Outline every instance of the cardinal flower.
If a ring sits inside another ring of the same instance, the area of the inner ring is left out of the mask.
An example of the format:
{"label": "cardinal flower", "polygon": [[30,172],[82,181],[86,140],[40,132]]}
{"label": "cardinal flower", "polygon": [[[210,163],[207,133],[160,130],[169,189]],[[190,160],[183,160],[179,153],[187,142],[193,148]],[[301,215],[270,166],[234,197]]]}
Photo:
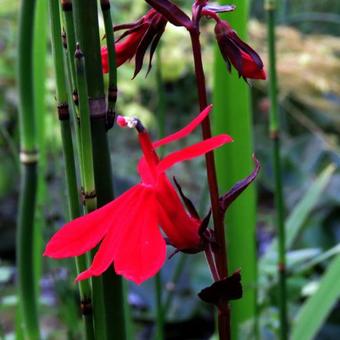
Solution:
{"label": "cardinal flower", "polygon": [[194,158],[204,154],[232,141],[230,136],[223,134],[213,137],[169,154],[160,160],[155,150],[161,146],[177,140],[186,136],[194,130],[210,112],[211,107],[207,107],[194,120],[181,130],[156,142],[152,143],[146,130],[138,120],[119,116],[117,120],[119,126],[133,127],[137,128],[139,141],[143,154],[137,168],[142,181],[131,188],[112,202],[93,212],[69,222],[54,235],[47,245],[44,255],[54,258],[62,258],[78,256],[92,249],[100,243],[99,248],[90,267],[79,275],[76,280],[82,280],[102,274],[110,265],[114,264],[115,271],[138,285],[158,272],[166,259],[166,245],[161,228],[173,246],[180,250],[197,249],[200,245],[199,229],[201,225],[201,221],[187,213],[177,193],[166,175],[166,171],[176,163]]}
{"label": "cardinal flower", "polygon": [[[167,23],[167,19],[155,10],[151,9],[140,19],[133,23],[118,25],[114,27],[114,31],[118,31],[123,29],[127,29],[116,41],[115,45],[116,57],[116,63],[117,67],[123,64],[135,56],[135,70],[134,77],[138,74],[142,67],[145,53],[150,45],[150,55],[148,72],[150,71],[152,64],[152,58],[158,43]],[[103,47],[101,51],[103,72],[105,73],[109,72],[108,55],[107,47]]]}
{"label": "cardinal flower", "polygon": [[218,19],[215,28],[215,35],[222,55],[227,65],[229,71],[231,71],[231,63],[236,68],[240,76],[244,78],[257,79],[266,79],[266,74],[264,70],[263,63],[259,56],[251,47],[241,40],[229,24],[225,21]]}

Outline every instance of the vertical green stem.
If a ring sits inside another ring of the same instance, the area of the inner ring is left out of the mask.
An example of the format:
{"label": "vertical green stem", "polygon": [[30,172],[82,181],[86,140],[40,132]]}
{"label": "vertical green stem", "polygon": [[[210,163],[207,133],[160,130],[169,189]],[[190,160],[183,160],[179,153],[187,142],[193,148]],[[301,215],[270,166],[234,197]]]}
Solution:
{"label": "vertical green stem", "polygon": [[273,165],[275,180],[275,197],[277,221],[278,235],[279,244],[278,247],[278,263],[279,285],[279,300],[280,322],[280,339],[284,340],[288,338],[287,302],[286,293],[286,269],[285,246],[285,228],[284,223],[285,213],[283,193],[282,174],[282,168],[280,158],[280,126],[278,114],[277,86],[276,65],[275,31],[276,0],[267,0],[265,4],[265,8],[267,12],[268,48],[269,52],[269,88],[270,104],[270,135],[273,145]]}
{"label": "vertical green stem", "polygon": [[[50,17],[52,38],[52,46],[54,59],[56,79],[56,94],[58,109],[58,115],[60,122],[63,149],[65,164],[66,183],[68,196],[69,216],[72,219],[81,216],[75,164],[73,143],[71,130],[66,80],[66,76],[61,35],[60,14],[58,0],[49,0]],[[93,327],[92,314],[89,308],[84,308],[88,303],[91,298],[91,288],[88,280],[78,282],[81,302],[80,305],[85,325],[85,336],[87,340],[94,339],[94,331]],[[78,274],[87,268],[86,255],[76,258],[76,265]]]}
{"label": "vertical green stem", "polygon": [[116,68],[115,47],[114,49],[115,44],[113,27],[111,15],[110,10],[110,0],[101,0],[101,7],[104,21],[106,38],[108,54],[109,68],[109,77],[108,100],[107,118],[110,126],[114,123],[115,112],[115,108],[117,97],[117,72]]}
{"label": "vertical green stem", "polygon": [[36,125],[34,108],[33,73],[33,35],[35,11],[35,0],[23,0],[21,4],[19,27],[18,60],[18,85],[19,107],[20,142],[21,180],[17,232],[17,257],[18,279],[18,293],[24,333],[28,339],[39,339],[39,328],[37,310],[37,292],[35,279],[34,260],[36,250],[34,240],[34,219],[36,204],[37,182],[37,162],[38,160],[36,138]]}
{"label": "vertical green stem", "polygon": [[[85,60],[84,55],[77,44],[75,55],[76,63],[76,79],[79,101],[79,127],[81,144],[80,148],[83,173],[82,172],[83,184],[83,196],[87,214],[88,213],[96,209],[97,205],[95,183],[93,157],[91,128],[90,115],[90,111],[87,81],[86,74]],[[94,277],[92,280],[92,303],[94,311],[94,320],[95,338],[102,339],[108,339],[107,334],[107,329],[105,323],[105,317],[104,298],[102,288],[102,282],[101,277]],[[92,251],[92,256],[94,256],[95,251]]]}
{"label": "vertical green stem", "polygon": [[[42,229],[45,224],[44,213],[44,205],[46,201],[46,183],[45,179],[46,175],[46,145],[45,141],[46,117],[46,109],[47,109],[45,100],[46,88],[46,69],[47,33],[47,2],[44,0],[38,0],[36,4],[36,12],[34,30],[34,50],[33,54],[34,72],[34,102],[36,122],[36,129],[37,145],[39,145],[39,153],[40,157],[38,169],[37,210],[36,208],[34,242],[36,251],[35,256],[35,266],[36,282],[40,281],[42,266],[42,258],[41,254],[42,250]],[[37,296],[39,296],[39,286],[37,283]]]}
{"label": "vertical green stem", "polygon": [[162,284],[161,273],[158,273],[154,278],[155,287],[156,307],[156,335],[155,339],[160,340],[164,339],[164,315],[162,299]]}
{"label": "vertical green stem", "polygon": [[83,168],[84,193],[85,205],[88,212],[96,209],[96,199],[95,186],[93,162],[92,140],[90,116],[90,109],[88,99],[88,95],[84,56],[78,45],[75,53],[76,63],[76,78],[79,100],[79,120],[81,139],[81,149]]}
{"label": "vertical green stem", "polygon": [[[157,114],[158,128],[158,137],[160,138],[164,137],[165,131],[165,112],[164,93],[162,77],[161,70],[161,59],[160,50],[161,46],[159,46],[156,53],[157,62],[156,69],[156,84],[158,92]],[[164,324],[165,318],[163,306],[162,295],[162,276],[160,271],[154,278],[155,289],[156,309],[156,340],[164,340]],[[159,156],[162,157],[163,155],[163,148],[161,148]]]}
{"label": "vertical green stem", "polygon": [[177,283],[182,273],[183,272],[187,257],[185,254],[178,254],[179,258],[177,262],[173,273],[171,279],[168,283],[170,285],[169,290],[165,298],[164,307],[164,316],[165,320],[169,312],[170,311],[173,299],[176,286]]}
{"label": "vertical green stem", "polygon": [[[101,62],[97,4],[97,0],[73,0],[74,11],[74,18],[76,38],[80,44],[86,60],[86,74],[88,90],[92,132],[93,153],[95,176],[95,181],[97,197],[97,202],[99,207],[114,199],[111,163],[109,148],[106,131],[107,115]],[[125,302],[124,285],[121,277],[116,275],[113,270],[113,265],[100,277],[93,279],[93,288],[101,286],[104,297],[104,303],[105,313],[95,313],[96,323],[101,323],[108,339],[126,339],[126,326],[125,322],[126,309]]]}
{"label": "vertical green stem", "polygon": [[[218,48],[216,48],[215,57],[213,99],[214,107],[213,134],[228,133],[234,138],[234,143],[215,151],[218,181],[220,188],[224,191],[233,186],[235,182],[248,175],[252,170],[252,127],[249,89],[248,85],[238,77],[236,70],[232,70],[232,75],[228,74],[227,68]],[[256,248],[255,225],[256,216],[254,187],[250,187],[238,198],[228,210],[226,218],[226,235],[228,242],[228,265],[231,271],[241,268],[243,291],[242,299],[231,302],[232,315],[231,320],[232,339],[238,339],[240,327],[243,322],[250,319],[254,320],[256,313]],[[248,17],[248,0],[236,0],[232,2],[238,7],[234,13],[224,15],[224,19],[228,20],[232,26],[238,33],[242,39],[246,39],[246,32]],[[229,2],[224,0],[219,2],[225,4]]]}

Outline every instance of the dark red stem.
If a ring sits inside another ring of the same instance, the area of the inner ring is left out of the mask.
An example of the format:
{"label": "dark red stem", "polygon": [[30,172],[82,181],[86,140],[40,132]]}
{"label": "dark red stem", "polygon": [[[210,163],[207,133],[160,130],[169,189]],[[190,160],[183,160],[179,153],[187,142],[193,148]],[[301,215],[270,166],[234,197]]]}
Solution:
{"label": "dark red stem", "polygon": [[[215,257],[218,273],[220,278],[224,278],[228,276],[227,263],[227,256],[224,229],[224,217],[219,207],[219,196],[215,164],[214,155],[211,151],[210,153],[206,154],[206,164],[208,181],[214,227],[215,235],[218,246],[215,252]],[[196,78],[197,87],[200,109],[201,111],[208,106],[204,71],[202,61],[201,47],[199,37],[199,29],[190,31]],[[223,311],[219,310],[218,324],[220,340],[230,340],[230,313],[229,306],[224,306]],[[203,139],[207,139],[212,136],[211,129],[210,119],[209,116],[201,123]]]}

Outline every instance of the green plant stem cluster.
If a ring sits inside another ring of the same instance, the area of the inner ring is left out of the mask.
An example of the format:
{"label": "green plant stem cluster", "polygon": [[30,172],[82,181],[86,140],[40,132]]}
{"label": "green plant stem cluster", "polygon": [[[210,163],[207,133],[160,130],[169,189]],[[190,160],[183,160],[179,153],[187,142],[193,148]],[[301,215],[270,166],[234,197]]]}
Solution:
{"label": "green plant stem cluster", "polygon": [[285,252],[286,242],[285,227],[284,223],[285,215],[282,178],[282,170],[280,152],[281,154],[280,141],[280,127],[278,111],[277,89],[276,61],[275,30],[276,0],[267,0],[265,4],[265,8],[267,12],[267,26],[268,38],[269,60],[269,86],[270,108],[270,135],[273,145],[273,165],[275,180],[275,199],[277,220],[278,238],[278,264],[279,286],[279,300],[280,328],[280,338],[284,340],[288,338],[287,296],[286,279],[286,256]]}
{"label": "green plant stem cluster", "polygon": [[[58,108],[66,167],[66,175],[69,197],[70,217],[74,218],[82,214],[79,199],[79,187],[82,187],[82,200],[84,204],[84,213],[89,212],[105,204],[114,198],[110,157],[107,136],[107,104],[105,99],[100,52],[100,40],[98,26],[98,11],[97,2],[92,0],[84,1],[62,1],[63,16],[65,32],[61,32],[61,27],[58,0],[50,0],[50,11],[52,30],[52,41],[54,52],[57,83],[57,90]],[[125,303],[125,288],[121,278],[111,268],[101,277],[95,277],[91,281],[87,280],[79,282],[80,298],[80,306],[85,322],[85,334],[87,339],[126,339],[125,317],[127,313]],[[112,26],[111,22],[109,2],[102,1],[102,8],[107,28]],[[109,57],[111,67],[110,86],[116,88],[115,61],[112,53]],[[78,273],[86,269],[89,265],[89,260],[85,255],[76,259]],[[109,100],[108,107],[114,112],[114,105]],[[112,28],[109,37],[113,40]],[[77,150],[77,155],[73,155],[73,150]],[[79,180],[77,176],[77,166],[79,170]],[[74,129],[75,135],[71,134]],[[73,123],[75,128],[71,129]]]}
{"label": "green plant stem cluster", "polygon": [[28,0],[21,3],[21,7],[19,24],[18,51],[18,84],[19,106],[20,144],[21,180],[18,217],[17,234],[17,254],[18,284],[19,310],[23,328],[22,333],[29,339],[38,339],[40,335],[38,320],[37,305],[37,287],[38,283],[35,271],[35,254],[40,248],[36,249],[34,240],[35,230],[35,213],[38,181],[37,176],[38,155],[37,150],[36,120],[35,118],[33,68],[34,17],[36,3],[35,0]]}

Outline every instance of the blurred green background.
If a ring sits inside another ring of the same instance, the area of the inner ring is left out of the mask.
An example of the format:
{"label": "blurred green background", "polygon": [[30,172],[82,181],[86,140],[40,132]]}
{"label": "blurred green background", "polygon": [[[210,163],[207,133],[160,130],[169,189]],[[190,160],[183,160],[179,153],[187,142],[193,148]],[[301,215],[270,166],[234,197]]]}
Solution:
{"label": "blurred green background", "polygon": [[[288,215],[299,228],[288,251],[288,278],[289,310],[292,320],[307,298],[316,291],[319,281],[333,256],[340,252],[340,170],[339,135],[340,127],[340,2],[336,0],[311,1],[284,0],[279,9],[277,37],[280,111],[282,126],[282,149],[285,200]],[[15,229],[19,180],[16,75],[16,52],[18,9],[19,0],[1,0],[0,13],[0,331],[0,337],[14,338],[16,297],[15,292]],[[271,150],[268,141],[268,102],[266,82],[251,82],[255,152],[262,164],[261,174],[257,181],[258,196],[257,235],[259,266],[259,310],[261,331],[264,339],[275,339],[278,328],[276,300],[275,252],[272,243],[275,238],[273,195],[273,172],[271,164]],[[210,283],[210,275],[200,255],[192,257],[180,254],[168,262],[163,272],[164,283],[169,291],[174,288],[171,279],[175,264],[183,260],[184,268],[175,287],[173,301],[168,314],[167,333],[169,339],[206,339],[213,334],[214,321],[210,309],[196,298],[196,293]],[[172,132],[198,113],[198,109],[189,39],[185,31],[168,25],[162,41],[161,55],[166,107],[166,133]],[[44,260],[40,301],[43,335],[49,339],[79,338],[80,319],[77,313],[73,262]],[[50,44],[47,42],[46,148],[47,162],[45,177],[47,188],[41,209],[44,220],[43,234],[45,240],[65,222],[65,197],[63,163],[59,127],[55,110],[55,88]],[[132,62],[118,69],[119,86],[118,113],[139,116],[156,137],[158,95],[155,70],[145,79],[145,70],[131,82],[134,66]],[[134,134],[114,128],[110,133],[113,166],[116,192],[121,193],[139,180],[134,167],[140,152]],[[151,338],[154,307],[153,284],[148,282],[139,287],[130,285],[129,300],[140,339]],[[175,171],[186,191],[203,213],[207,210],[207,190],[202,185],[205,176],[203,158],[177,166]],[[251,20],[248,27],[249,40],[267,64],[265,18],[262,1],[252,0],[251,5]],[[130,22],[142,15],[146,7],[143,1],[111,0],[114,23]],[[206,21],[201,34],[204,62],[210,94],[213,81],[213,56],[214,50],[213,27]],[[335,300],[332,311],[318,335],[318,339],[340,339],[340,304]],[[244,324],[243,337],[249,339],[250,322]],[[190,1],[175,1],[189,9]]]}

